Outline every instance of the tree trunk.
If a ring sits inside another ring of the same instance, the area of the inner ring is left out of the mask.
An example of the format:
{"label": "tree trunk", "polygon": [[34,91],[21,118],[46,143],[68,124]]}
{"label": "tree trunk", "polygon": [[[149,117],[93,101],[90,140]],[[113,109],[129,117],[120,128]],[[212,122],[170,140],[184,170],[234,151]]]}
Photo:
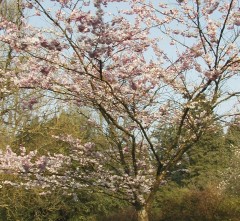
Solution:
{"label": "tree trunk", "polygon": [[145,207],[140,208],[142,209],[137,210],[137,221],[149,221],[148,214],[148,213]]}

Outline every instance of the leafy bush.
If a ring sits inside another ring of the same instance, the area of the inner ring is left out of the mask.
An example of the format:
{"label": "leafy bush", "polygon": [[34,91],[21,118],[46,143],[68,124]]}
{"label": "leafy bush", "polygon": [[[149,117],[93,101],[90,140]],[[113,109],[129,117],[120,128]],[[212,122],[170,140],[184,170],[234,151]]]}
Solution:
{"label": "leafy bush", "polygon": [[124,208],[107,216],[98,217],[97,220],[98,221],[137,221],[136,214],[134,210],[135,209],[130,207],[128,208]]}
{"label": "leafy bush", "polygon": [[222,221],[239,220],[240,215],[240,211],[239,206],[240,199],[236,197],[231,197],[227,195],[219,190],[214,186],[207,186],[206,188],[201,190],[193,188],[191,189],[176,187],[173,189],[165,189],[158,194],[158,199],[155,203],[155,208],[153,208],[156,217],[151,220],[153,221],[171,221],[175,220],[182,221]]}

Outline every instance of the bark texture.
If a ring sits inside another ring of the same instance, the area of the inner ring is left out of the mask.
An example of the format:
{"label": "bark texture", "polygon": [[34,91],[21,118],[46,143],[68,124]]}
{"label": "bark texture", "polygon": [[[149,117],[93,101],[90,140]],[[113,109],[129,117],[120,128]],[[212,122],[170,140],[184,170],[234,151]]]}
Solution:
{"label": "bark texture", "polygon": [[145,207],[144,207],[139,210],[137,210],[137,220],[140,221],[149,221],[148,213]]}

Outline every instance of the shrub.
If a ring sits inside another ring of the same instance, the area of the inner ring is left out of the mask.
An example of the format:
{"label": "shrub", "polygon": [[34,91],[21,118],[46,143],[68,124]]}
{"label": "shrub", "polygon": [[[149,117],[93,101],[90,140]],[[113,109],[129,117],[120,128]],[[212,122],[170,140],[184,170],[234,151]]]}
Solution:
{"label": "shrub", "polygon": [[240,198],[230,196],[225,193],[220,191],[214,186],[207,186],[206,188],[201,190],[194,188],[189,189],[185,188],[176,187],[171,189],[165,189],[159,193],[158,198],[154,205],[151,221],[175,221],[173,220],[182,221],[235,221],[239,220],[240,214]]}

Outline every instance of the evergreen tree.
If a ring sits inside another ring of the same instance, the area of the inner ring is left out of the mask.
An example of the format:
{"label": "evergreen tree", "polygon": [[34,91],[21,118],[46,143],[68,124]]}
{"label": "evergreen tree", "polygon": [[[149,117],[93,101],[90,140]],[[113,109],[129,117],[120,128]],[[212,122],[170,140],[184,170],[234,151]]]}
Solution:
{"label": "evergreen tree", "polygon": [[196,145],[190,150],[189,150],[187,154],[189,158],[188,172],[185,182],[189,184],[192,184],[198,187],[202,188],[210,183],[218,183],[221,179],[221,174],[223,170],[227,167],[229,160],[230,155],[230,151],[225,144],[225,139],[223,129],[219,125],[218,129],[211,133],[204,134]]}
{"label": "evergreen tree", "polygon": [[240,120],[237,116],[232,122],[229,127],[227,131],[226,138],[226,145],[231,151],[231,156],[228,164],[228,168],[222,173],[222,182],[221,184],[225,187],[227,191],[235,196],[240,196],[240,187],[239,183],[240,173],[240,138],[239,140],[240,134]]}
{"label": "evergreen tree", "polygon": [[[225,137],[222,126],[216,122],[215,115],[211,105],[211,101],[206,100],[205,96],[203,95],[199,97],[197,101],[199,105],[190,111],[190,115],[188,116],[187,127],[184,132],[185,140],[194,135],[198,137],[198,142],[192,145],[185,154],[180,164],[178,164],[175,170],[171,175],[171,179],[181,185],[190,184],[200,188],[202,188],[209,183],[216,183],[220,181],[222,171],[227,167],[230,156],[230,149],[225,144]],[[156,140],[161,150],[168,151],[168,146],[171,146],[177,134],[177,128],[173,125],[169,125],[167,128],[157,129],[155,134]]]}

